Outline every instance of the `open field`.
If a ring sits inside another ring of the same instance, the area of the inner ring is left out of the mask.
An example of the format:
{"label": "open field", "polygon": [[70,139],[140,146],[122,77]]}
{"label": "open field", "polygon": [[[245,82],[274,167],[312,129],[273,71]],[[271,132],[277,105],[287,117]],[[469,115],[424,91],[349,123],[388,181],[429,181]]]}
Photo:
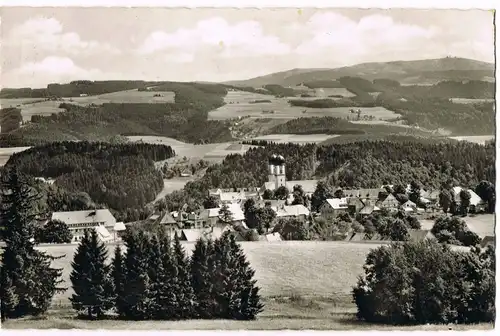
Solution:
{"label": "open field", "polygon": [[481,103],[490,102],[492,103],[496,100],[494,99],[476,99],[458,98],[452,98],[450,99],[453,103],[464,104],[470,104]]}
{"label": "open field", "polygon": [[[167,91],[163,92],[139,91],[136,89],[128,90],[116,92],[93,96],[79,97],[65,98],[65,100],[70,100],[72,103],[82,105],[87,105],[91,104],[100,105],[104,103],[161,103],[174,102],[175,94],[174,92]],[[159,97],[153,97],[157,94],[162,95]]]}
{"label": "open field", "polygon": [[344,88],[318,88],[314,90],[317,97],[318,98],[325,98],[331,95],[339,95],[345,97],[353,97],[356,95]]}
{"label": "open field", "polygon": [[0,103],[2,108],[7,107],[17,107],[21,110],[21,114],[24,122],[31,120],[31,116],[36,115],[40,115],[45,116],[50,115],[54,113],[59,113],[66,110],[59,108],[59,106],[63,101],[53,101],[41,99],[29,98],[21,98],[17,99],[1,99]]}
{"label": "open field", "polygon": [[192,177],[175,177],[171,179],[164,179],[164,186],[161,192],[157,195],[155,201],[153,202],[156,202],[163,198],[168,194],[174,192],[172,191],[182,190],[186,184],[187,182],[192,181],[195,179]]}
{"label": "open field", "polygon": [[44,101],[46,99],[42,98],[0,98],[0,108],[17,107],[21,107],[21,105],[36,102]]}
{"label": "open field", "polygon": [[197,145],[186,143],[167,137],[145,136],[129,136],[128,139],[133,142],[140,141],[147,143],[168,145],[172,147],[176,153],[176,156],[180,157],[197,158],[212,162],[221,162],[228,154],[243,154],[250,148],[255,146],[245,145],[241,145],[231,142]]}
{"label": "open field", "polygon": [[337,137],[339,135],[315,134],[300,135],[294,134],[270,134],[256,137],[251,140],[264,140],[279,143],[295,143],[299,144],[312,143],[320,143],[327,140],[331,138]]}
{"label": "open field", "polygon": [[470,216],[463,218],[467,225],[469,229],[477,234],[482,238],[485,236],[493,236],[495,233],[495,214],[482,214],[475,216]]}
{"label": "open field", "polygon": [[455,140],[462,141],[467,141],[479,144],[483,144],[483,145],[488,141],[496,139],[494,135],[483,135],[481,136],[451,136],[450,138]]}
{"label": "open field", "polygon": [[14,154],[14,153],[21,152],[30,148],[32,147],[11,147],[9,148],[0,148],[0,166],[4,166],[7,162],[9,160],[10,156]]}
{"label": "open field", "polygon": [[[302,117],[316,117],[329,116],[343,118],[351,117],[350,107],[330,108],[307,108],[294,106],[290,106],[287,100],[294,99],[303,99],[298,97],[294,98],[278,98],[271,96],[248,92],[238,91],[229,91],[225,99],[226,105],[223,106],[209,113],[209,119],[220,120],[249,116],[255,118],[292,119]],[[396,119],[399,115],[382,107],[362,108],[363,115],[371,115],[380,120]],[[272,103],[250,103],[256,100],[270,100]],[[274,111],[273,114],[268,112]]]}
{"label": "open field", "polygon": [[44,318],[29,318],[7,321],[1,326],[5,329],[77,329],[134,330],[280,330],[343,330],[370,331],[379,330],[424,331],[447,330],[489,330],[494,328],[493,324],[484,323],[475,325],[429,325],[397,327],[393,326],[371,324],[355,320],[355,309],[353,305],[349,306],[344,302],[328,298],[304,298],[290,299],[279,298],[271,300],[264,300],[265,306],[264,310],[255,321],[215,320],[161,321],[123,321],[115,320],[91,321],[74,319],[74,311],[62,310],[49,312]]}

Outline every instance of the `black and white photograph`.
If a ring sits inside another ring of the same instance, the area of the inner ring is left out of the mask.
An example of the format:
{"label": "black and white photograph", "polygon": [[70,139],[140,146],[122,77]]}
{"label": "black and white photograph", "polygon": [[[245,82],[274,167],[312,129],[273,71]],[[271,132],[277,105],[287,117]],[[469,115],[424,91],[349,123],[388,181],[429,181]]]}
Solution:
{"label": "black and white photograph", "polygon": [[495,10],[484,9],[285,7],[278,8],[63,6],[54,7],[0,6],[0,329],[15,334],[23,330],[161,331],[184,330],[218,331],[279,330],[382,331],[493,331],[495,327],[496,265],[495,249],[496,147]]}

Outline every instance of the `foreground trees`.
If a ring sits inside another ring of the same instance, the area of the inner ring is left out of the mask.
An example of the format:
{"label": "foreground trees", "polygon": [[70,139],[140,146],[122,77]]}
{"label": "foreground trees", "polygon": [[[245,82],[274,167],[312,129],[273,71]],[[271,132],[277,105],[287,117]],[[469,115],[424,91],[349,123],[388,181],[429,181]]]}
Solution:
{"label": "foreground trees", "polygon": [[369,322],[393,324],[461,323],[492,322],[495,318],[495,255],[494,248],[490,246],[484,251],[475,247],[469,252],[453,252],[448,246],[432,241],[416,243],[401,243],[380,247],[370,252],[366,260],[364,276],[359,279],[357,284],[353,289],[353,297],[358,309],[357,317]]}
{"label": "foreground trees", "polygon": [[264,308],[260,302],[259,289],[253,279],[254,274],[241,248],[228,233],[213,242],[200,240],[196,243],[192,257],[188,258],[177,236],[172,243],[167,233],[161,229],[154,232],[137,229],[124,236],[126,250],[124,254],[120,248],[115,248],[115,255],[111,264],[106,266],[103,245],[94,241],[94,233],[86,235],[79,247],[73,265],[74,269],[71,278],[76,293],[72,299],[74,310],[86,312],[88,317],[101,317],[113,308],[120,318],[130,320],[177,320],[194,318],[252,320]]}
{"label": "foreground trees", "polygon": [[7,171],[2,177],[0,190],[1,208],[1,222],[4,227],[3,232],[3,238],[6,245],[2,254],[2,262],[0,266],[0,286],[1,316],[2,320],[30,315],[39,315],[47,311],[54,294],[65,289],[60,287],[61,269],[51,268],[51,263],[55,258],[35,249],[34,238],[34,222],[36,215],[34,211],[37,195],[31,187],[25,177],[14,168]]}

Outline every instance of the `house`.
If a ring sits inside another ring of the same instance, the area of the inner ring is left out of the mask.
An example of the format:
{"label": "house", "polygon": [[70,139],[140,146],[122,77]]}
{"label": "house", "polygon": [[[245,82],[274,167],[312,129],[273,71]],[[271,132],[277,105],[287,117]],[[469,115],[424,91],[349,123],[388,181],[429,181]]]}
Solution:
{"label": "house", "polygon": [[[201,212],[200,217],[202,219],[203,227],[215,226],[220,223],[220,219],[219,212],[221,208],[212,208],[210,209],[206,209]],[[228,210],[230,211],[232,220],[231,223],[233,225],[237,225],[242,223],[245,219],[244,213],[239,204],[228,204]]]}
{"label": "house", "polygon": [[378,200],[379,198],[379,193],[384,192],[380,189],[374,188],[376,189],[349,189],[343,190],[344,196],[348,198],[355,197],[357,197],[363,199]]}
{"label": "house", "polygon": [[83,97],[87,97],[88,95],[89,94],[82,93],[78,96]]}
{"label": "house", "polygon": [[399,201],[391,194],[388,194],[386,198],[380,201],[378,205],[381,209],[382,208],[392,211],[397,211],[400,205]]}
{"label": "house", "polygon": [[322,217],[326,219],[336,217],[340,214],[343,213],[347,213],[349,208],[348,205],[348,199],[346,198],[333,198],[331,199],[327,199],[325,203],[321,206],[320,211]]}
{"label": "house", "polygon": [[[477,212],[484,211],[486,207],[486,202],[481,199],[472,189],[467,189],[471,197],[470,200],[469,212],[473,213]],[[463,188],[457,186],[453,188],[453,192],[455,200],[455,203],[459,206],[461,201],[460,196],[460,192],[461,192]]]}
{"label": "house", "polygon": [[310,212],[304,205],[300,204],[296,205],[294,205],[288,206],[284,205],[280,205],[276,207],[271,207],[276,213],[276,217],[278,218],[282,218],[286,219],[290,218],[294,218],[304,222],[306,221],[310,214]]}
{"label": "house", "polygon": [[354,215],[358,213],[365,205],[359,197],[350,197],[352,198],[348,198],[348,210],[351,215]]}
{"label": "house", "polygon": [[408,200],[408,201],[401,205],[402,210],[406,212],[412,212],[417,211],[417,208],[415,203],[410,200]]}
{"label": "house", "polygon": [[259,193],[260,188],[251,188],[223,189],[219,188],[217,189],[213,189],[209,190],[209,196],[216,197],[219,202],[228,204],[229,203],[242,203],[246,200],[250,198],[258,199],[260,198]]}
{"label": "house", "polygon": [[368,203],[359,211],[359,214],[363,216],[371,215],[373,212],[377,212],[381,210],[378,206]]}
{"label": "house", "polygon": [[178,234],[181,241],[194,242],[199,239],[206,240],[210,240],[208,239],[214,240],[220,238],[223,234],[225,232],[230,230],[228,226],[223,227],[215,227],[205,228],[187,229],[183,229],[179,230]]}
{"label": "house", "polygon": [[54,212],[52,215],[51,220],[57,220],[67,224],[73,236],[73,241],[76,242],[80,241],[83,236],[86,229],[99,228],[99,233],[103,235],[106,238],[110,231],[113,232],[116,224],[116,220],[115,218],[108,209],[98,209],[96,210],[75,211],[61,212]]}
{"label": "house", "polygon": [[174,218],[171,213],[167,211],[163,216],[160,221],[159,224],[162,225],[169,227],[177,224],[177,222]]}
{"label": "house", "polygon": [[122,222],[117,222],[114,227],[113,232],[114,237],[113,237],[115,241],[121,239],[126,230],[126,227],[124,223]]}

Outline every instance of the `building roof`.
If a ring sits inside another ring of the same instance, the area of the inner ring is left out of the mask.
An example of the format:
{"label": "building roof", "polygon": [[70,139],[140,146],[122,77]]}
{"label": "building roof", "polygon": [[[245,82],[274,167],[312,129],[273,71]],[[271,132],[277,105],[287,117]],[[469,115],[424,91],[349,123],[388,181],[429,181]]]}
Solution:
{"label": "building roof", "polygon": [[383,190],[379,189],[375,188],[376,189],[347,189],[343,190],[344,195],[347,197],[356,197],[367,198],[365,197],[372,198],[379,198],[379,193]]}
{"label": "building roof", "polygon": [[326,200],[327,204],[328,204],[334,209],[347,209],[348,207],[348,202],[347,198],[331,198]]}
{"label": "building roof", "polygon": [[106,242],[111,240],[112,238],[111,234],[109,232],[104,226],[100,225],[99,225],[95,227],[95,229],[101,241]]}
{"label": "building roof", "polygon": [[161,225],[175,224],[176,222],[176,221],[173,217],[169,212],[166,212],[162,218],[160,222]]}
{"label": "building roof", "polygon": [[97,210],[74,211],[64,212],[53,212],[51,219],[54,220],[58,220],[63,222],[69,225],[74,224],[83,224],[104,222],[106,226],[113,226],[116,222],[115,218],[108,209],[99,209]]}
{"label": "building roof", "polygon": [[197,229],[181,229],[181,240],[192,242],[196,241],[201,238],[201,239],[206,240],[210,239],[214,240],[222,236],[222,234],[226,231],[230,229],[227,226],[223,228],[216,227]]}
{"label": "building roof", "polygon": [[406,201],[403,205],[403,207],[416,207],[416,204],[410,200]]}
{"label": "building roof", "polygon": [[114,231],[122,231],[126,230],[125,224],[122,222],[117,222],[114,226]]}
{"label": "building roof", "polygon": [[[470,205],[472,205],[476,206],[479,204],[481,204],[485,202],[471,189],[467,189],[467,190],[471,196],[470,201]],[[455,195],[455,199],[459,204],[460,200],[460,193],[463,188],[462,188],[458,186],[453,188],[453,191]]]}
{"label": "building roof", "polygon": [[272,209],[277,213],[277,217],[281,217],[298,216],[302,215],[309,216],[310,212],[304,205],[300,204],[296,205],[286,206],[279,206]]}
{"label": "building roof", "polygon": [[301,185],[303,190],[304,190],[304,193],[309,194],[313,194],[316,189],[318,181],[319,180],[297,180],[295,181],[286,181],[286,186],[289,191],[292,192],[295,185]]}
{"label": "building roof", "polygon": [[263,235],[259,236],[259,241],[265,241],[270,242],[281,241],[283,240],[281,236],[278,232],[275,232],[275,233]]}
{"label": "building roof", "polygon": [[[228,208],[232,215],[232,220],[237,221],[244,220],[245,218],[243,211],[240,206],[239,204],[228,204]],[[204,218],[210,218],[219,217],[219,212],[221,208],[219,207],[217,208],[213,208],[207,209],[206,208],[202,215],[206,217]]]}

